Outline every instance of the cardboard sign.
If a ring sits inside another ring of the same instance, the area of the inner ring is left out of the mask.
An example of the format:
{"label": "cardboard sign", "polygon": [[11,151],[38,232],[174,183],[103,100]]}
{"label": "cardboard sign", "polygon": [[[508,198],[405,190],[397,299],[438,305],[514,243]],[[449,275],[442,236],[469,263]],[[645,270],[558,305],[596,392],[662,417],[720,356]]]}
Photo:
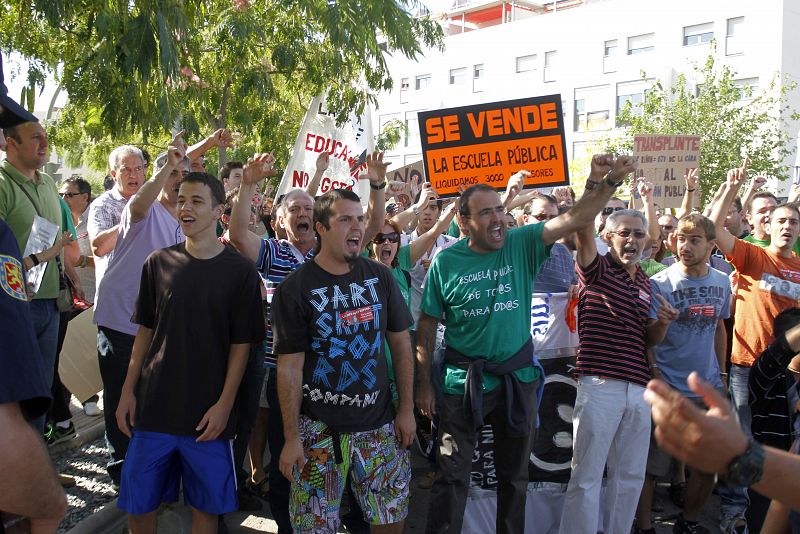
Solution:
{"label": "cardboard sign", "polygon": [[634,135],[633,159],[638,165],[635,177],[644,177],[654,184],[653,197],[654,202],[664,208],[680,208],[685,190],[684,174],[690,169],[699,167],[702,137],[689,135],[655,135]]}
{"label": "cardboard sign", "polygon": [[483,183],[500,190],[505,189],[509,178],[521,169],[532,173],[524,186],[529,187],[564,185],[569,183],[567,156],[560,94],[546,96],[423,112],[418,114],[425,171],[434,188],[441,197],[455,196],[459,187]]}
{"label": "cardboard sign", "polygon": [[77,316],[70,321],[67,331],[59,361],[59,374],[62,382],[75,397],[82,402],[103,389],[97,354],[97,328],[93,323],[94,308],[90,308]]}
{"label": "cardboard sign", "polygon": [[330,153],[328,170],[323,174],[317,194],[323,194],[333,189],[350,189],[360,196],[365,206],[369,196],[369,183],[367,179],[359,180],[359,176],[366,173],[365,155],[374,150],[374,139],[372,133],[372,124],[369,106],[362,117],[353,115],[348,122],[341,126],[337,126],[334,115],[329,112],[326,106],[325,95],[318,95],[311,102],[295,143],[293,151],[279,186],[275,194],[275,198],[295,188],[306,189],[309,181],[316,171],[316,160],[320,153],[325,151]]}
{"label": "cardboard sign", "polygon": [[387,177],[391,182],[401,182],[407,185],[401,193],[394,196],[405,205],[411,205],[415,200],[421,189],[422,184],[426,181],[424,175],[424,166],[421,160],[394,170],[390,170]]}

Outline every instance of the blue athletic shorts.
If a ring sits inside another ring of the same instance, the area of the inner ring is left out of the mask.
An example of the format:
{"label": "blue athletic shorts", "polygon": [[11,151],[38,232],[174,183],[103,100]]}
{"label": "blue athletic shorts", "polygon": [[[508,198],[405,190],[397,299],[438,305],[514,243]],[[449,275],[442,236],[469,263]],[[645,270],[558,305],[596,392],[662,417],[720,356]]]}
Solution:
{"label": "blue athletic shorts", "polygon": [[177,501],[181,482],[183,486],[185,504],[209,514],[222,514],[238,510],[236,478],[231,440],[218,440],[199,442],[192,436],[180,436],[155,432],[134,431],[123,466],[118,507],[133,515],[145,514],[157,510],[161,503]]}

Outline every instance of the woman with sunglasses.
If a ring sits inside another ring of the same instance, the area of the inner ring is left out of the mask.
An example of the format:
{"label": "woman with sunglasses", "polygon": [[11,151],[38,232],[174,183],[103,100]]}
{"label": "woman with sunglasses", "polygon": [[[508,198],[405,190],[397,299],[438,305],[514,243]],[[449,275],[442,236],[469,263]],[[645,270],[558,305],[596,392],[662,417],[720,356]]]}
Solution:
{"label": "woman with sunglasses", "polygon": [[391,269],[409,308],[411,295],[409,271],[423,255],[435,242],[437,237],[447,230],[461,202],[457,199],[442,215],[432,228],[407,245],[400,246],[401,232],[399,226],[392,220],[386,219],[381,230],[372,241],[371,256]]}

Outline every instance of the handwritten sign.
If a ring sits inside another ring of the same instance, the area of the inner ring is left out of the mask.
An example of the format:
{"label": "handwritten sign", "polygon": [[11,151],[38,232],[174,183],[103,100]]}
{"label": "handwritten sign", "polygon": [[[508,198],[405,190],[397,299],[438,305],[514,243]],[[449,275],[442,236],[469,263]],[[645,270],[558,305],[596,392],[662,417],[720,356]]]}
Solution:
{"label": "handwritten sign", "polygon": [[505,189],[509,178],[519,170],[527,170],[532,173],[525,184],[526,188],[569,184],[563,119],[560,94],[531,98],[422,112],[418,114],[425,171],[434,189],[443,197],[456,195],[459,187],[485,183],[499,190]]}
{"label": "handwritten sign", "polygon": [[665,208],[680,208],[685,190],[685,183],[683,177],[689,169],[698,167],[700,158],[701,137],[689,135],[635,135],[633,156],[638,166],[635,177],[644,177],[654,184],[653,195],[654,202]]}
{"label": "handwritten sign", "polygon": [[362,204],[366,204],[369,194],[369,180],[360,180],[359,176],[366,173],[365,156],[374,149],[374,141],[371,124],[370,108],[367,107],[363,116],[352,115],[344,125],[338,126],[332,113],[327,109],[325,95],[318,95],[312,100],[295,143],[294,148],[278,189],[275,194],[275,198],[295,188],[306,188],[316,169],[316,159],[323,150],[330,154],[329,165],[320,182],[318,194],[323,194],[333,189],[351,189],[362,199]]}

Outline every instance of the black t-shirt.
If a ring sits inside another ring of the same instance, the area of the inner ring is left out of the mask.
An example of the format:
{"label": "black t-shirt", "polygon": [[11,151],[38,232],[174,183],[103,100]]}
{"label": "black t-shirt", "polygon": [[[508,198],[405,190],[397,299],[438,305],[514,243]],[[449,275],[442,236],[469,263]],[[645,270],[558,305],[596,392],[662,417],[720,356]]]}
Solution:
{"label": "black t-shirt", "polygon": [[384,344],[386,331],[399,332],[409,328],[413,319],[391,271],[380,263],[359,256],[348,275],[333,275],[324,270],[314,261],[307,262],[292,273],[279,285],[273,298],[272,315],[276,343],[274,352],[279,355],[304,353],[302,412],[340,432],[356,432],[372,430],[390,422],[394,416]]}
{"label": "black t-shirt", "polygon": [[[228,248],[213,258],[203,260],[192,257],[182,244],[152,252],[143,266],[139,295],[132,321],[153,330],[153,340],[146,354],[136,392],[137,403],[135,423],[137,429],[179,435],[200,435],[195,429],[208,409],[218,401],[224,387],[231,344],[258,343],[264,338],[259,279],[253,263]],[[226,429],[219,437],[225,439],[233,438],[236,410],[232,408]]]}
{"label": "black t-shirt", "polygon": [[0,390],[0,404],[19,402],[22,410],[27,418],[33,419],[44,414],[50,405],[51,398],[51,389],[45,377],[44,362],[42,358],[34,329],[29,303],[27,299],[24,271],[17,241],[7,223],[0,218],[0,318]]}

